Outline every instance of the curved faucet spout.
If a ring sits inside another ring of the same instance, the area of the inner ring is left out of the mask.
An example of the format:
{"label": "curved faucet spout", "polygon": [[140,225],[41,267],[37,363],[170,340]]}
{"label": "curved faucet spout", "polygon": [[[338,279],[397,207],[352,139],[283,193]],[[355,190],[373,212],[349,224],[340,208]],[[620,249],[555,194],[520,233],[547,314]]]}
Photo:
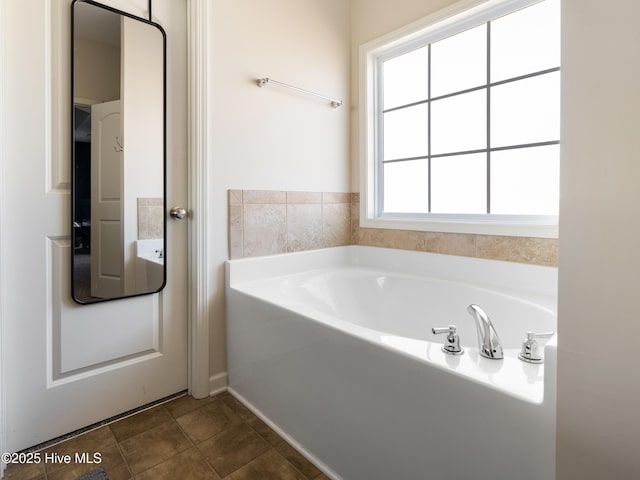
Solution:
{"label": "curved faucet spout", "polygon": [[497,333],[491,321],[486,313],[481,307],[475,304],[470,304],[467,309],[474,319],[477,331],[479,352],[481,356],[492,359],[503,359],[503,350]]}

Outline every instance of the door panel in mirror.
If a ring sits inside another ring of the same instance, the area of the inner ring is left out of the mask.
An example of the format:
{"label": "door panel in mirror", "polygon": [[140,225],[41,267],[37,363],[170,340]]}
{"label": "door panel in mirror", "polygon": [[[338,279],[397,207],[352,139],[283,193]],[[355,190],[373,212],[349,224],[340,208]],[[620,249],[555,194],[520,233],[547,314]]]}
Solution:
{"label": "door panel in mirror", "polygon": [[165,175],[166,115],[166,35],[159,25],[89,0],[75,0],[72,4],[72,143],[72,296],[76,302],[84,304],[158,292],[164,287],[166,280],[164,257],[166,246],[166,184]]}

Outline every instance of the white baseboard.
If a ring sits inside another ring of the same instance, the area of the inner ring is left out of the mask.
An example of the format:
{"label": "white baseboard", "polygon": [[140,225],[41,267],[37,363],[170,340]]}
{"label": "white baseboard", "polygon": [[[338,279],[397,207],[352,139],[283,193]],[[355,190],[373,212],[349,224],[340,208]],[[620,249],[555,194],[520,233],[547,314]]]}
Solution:
{"label": "white baseboard", "polygon": [[232,388],[230,387],[226,387],[230,394],[235,397],[253,413],[258,417],[288,443],[304,457],[312,463],[328,477],[334,480],[344,480],[339,476],[327,465],[310,452],[303,447],[300,443],[274,423],[258,409]]}
{"label": "white baseboard", "polygon": [[211,376],[209,380],[209,391],[210,396],[212,396],[227,390],[228,382],[228,377],[227,372],[224,372]]}

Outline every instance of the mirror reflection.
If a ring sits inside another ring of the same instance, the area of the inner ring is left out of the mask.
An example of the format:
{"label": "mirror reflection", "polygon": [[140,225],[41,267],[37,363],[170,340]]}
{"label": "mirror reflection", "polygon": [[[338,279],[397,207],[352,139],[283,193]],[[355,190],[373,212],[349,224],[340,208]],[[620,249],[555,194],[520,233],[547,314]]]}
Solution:
{"label": "mirror reflection", "polygon": [[78,303],[90,303],[155,292],[162,290],[166,278],[164,261],[165,239],[165,35],[160,26],[90,1],[74,0],[72,7],[73,184],[72,189],[72,297]]}

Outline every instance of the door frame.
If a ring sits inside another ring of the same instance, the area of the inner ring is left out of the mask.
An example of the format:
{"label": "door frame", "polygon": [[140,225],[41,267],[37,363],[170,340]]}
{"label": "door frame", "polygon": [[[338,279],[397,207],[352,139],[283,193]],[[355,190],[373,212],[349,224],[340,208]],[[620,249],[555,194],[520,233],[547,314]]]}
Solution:
{"label": "door frame", "polygon": [[[187,0],[188,78],[188,167],[189,231],[187,268],[188,272],[188,327],[189,331],[188,360],[188,386],[190,394],[196,398],[209,396],[209,364],[210,280],[208,272],[209,248],[207,208],[208,200],[207,190],[209,141],[208,137],[209,115],[207,106],[208,86],[207,56],[209,52],[208,19],[208,0]],[[5,61],[5,0],[0,0],[0,265],[6,257],[5,238],[7,230],[5,223],[5,165],[7,161],[3,146],[4,129]],[[4,346],[6,283],[5,271],[0,268],[0,452],[5,452],[7,436],[5,421],[6,415],[6,380]],[[49,95],[46,100],[52,103],[51,110],[55,115],[54,95]],[[0,460],[0,477],[4,474],[5,465]],[[51,58],[45,60],[51,70]],[[47,48],[49,56],[52,48]]]}
{"label": "door frame", "polygon": [[209,339],[211,284],[209,270],[209,220],[207,215],[209,198],[208,191],[208,156],[210,151],[208,95],[209,81],[208,65],[209,47],[208,23],[209,15],[209,0],[187,0],[188,72],[188,186],[189,208],[188,270],[189,346],[189,366],[188,385],[190,394],[196,398],[203,398],[209,395]]}

